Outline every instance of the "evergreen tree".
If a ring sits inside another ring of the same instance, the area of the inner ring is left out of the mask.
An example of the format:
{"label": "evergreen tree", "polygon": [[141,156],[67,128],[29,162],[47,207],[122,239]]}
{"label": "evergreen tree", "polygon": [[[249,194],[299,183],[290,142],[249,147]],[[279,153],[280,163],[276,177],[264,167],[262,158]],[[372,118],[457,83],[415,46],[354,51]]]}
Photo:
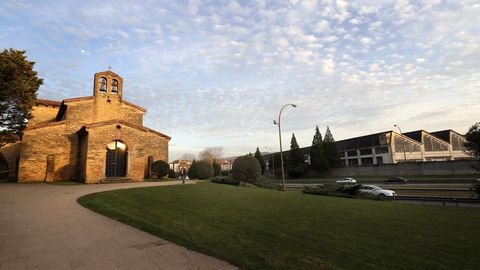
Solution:
{"label": "evergreen tree", "polygon": [[265,162],[260,152],[258,146],[256,150],[256,151],[254,155],[254,156],[258,161],[261,167],[261,174],[263,175],[265,172]]}
{"label": "evergreen tree", "polygon": [[293,177],[298,177],[302,175],[297,175],[296,171],[295,170],[298,166],[303,164],[304,162],[304,156],[296,140],[296,138],[294,134],[292,134],[291,144],[290,149],[289,155],[287,161],[287,171],[289,175]]}
{"label": "evergreen tree", "polygon": [[329,165],[330,168],[334,166],[336,166],[340,163],[340,159],[337,148],[336,147],[335,141],[331,132],[328,126],[327,127],[324,138],[323,142],[325,151],[325,155],[328,161]]}
{"label": "evergreen tree", "polygon": [[13,49],[0,51],[0,130],[6,133],[21,135],[29,118],[31,118],[31,111],[33,103],[36,98],[36,94],[43,80],[37,77],[37,72],[33,70],[35,62],[31,62],[26,59],[25,52]]}
{"label": "evergreen tree", "polygon": [[192,163],[189,169],[188,174],[189,179],[198,179],[198,174],[197,161],[194,159],[192,162]]}
{"label": "evergreen tree", "polygon": [[466,148],[466,152],[471,155],[476,159],[480,159],[480,122],[478,122],[470,127],[468,131],[465,135],[465,139],[468,141],[464,145]]}
{"label": "evergreen tree", "polygon": [[310,159],[311,165],[315,170],[319,172],[323,172],[327,170],[329,166],[328,160],[325,153],[324,144],[322,138],[322,136],[319,130],[318,126],[316,126],[315,132],[310,150]]}

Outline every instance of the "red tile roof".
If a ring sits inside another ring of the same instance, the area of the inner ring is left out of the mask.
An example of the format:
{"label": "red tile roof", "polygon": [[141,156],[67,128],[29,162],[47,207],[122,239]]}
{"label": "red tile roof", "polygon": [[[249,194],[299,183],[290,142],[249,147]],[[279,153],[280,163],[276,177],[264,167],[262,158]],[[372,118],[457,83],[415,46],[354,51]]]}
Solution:
{"label": "red tile roof", "polygon": [[60,101],[51,100],[43,99],[35,99],[34,102],[35,105],[39,105],[52,106],[60,106],[62,102]]}

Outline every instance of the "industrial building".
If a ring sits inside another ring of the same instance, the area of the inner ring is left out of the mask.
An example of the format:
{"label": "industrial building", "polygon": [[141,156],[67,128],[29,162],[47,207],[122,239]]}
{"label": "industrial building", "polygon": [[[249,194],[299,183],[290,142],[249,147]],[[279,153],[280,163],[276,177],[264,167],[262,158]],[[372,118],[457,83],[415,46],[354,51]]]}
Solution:
{"label": "industrial building", "polygon": [[[337,141],[336,145],[342,164],[346,166],[374,165],[410,162],[444,161],[472,159],[473,157],[466,153],[464,145],[466,141],[463,135],[453,130],[449,129],[440,131],[430,132],[423,130],[414,131],[401,134],[392,130],[358,137]],[[305,156],[305,162],[309,163],[310,157],[310,147],[301,148]],[[266,161],[272,160],[272,154],[277,158],[278,153],[263,155]],[[289,151],[284,151],[284,156],[288,157]]]}

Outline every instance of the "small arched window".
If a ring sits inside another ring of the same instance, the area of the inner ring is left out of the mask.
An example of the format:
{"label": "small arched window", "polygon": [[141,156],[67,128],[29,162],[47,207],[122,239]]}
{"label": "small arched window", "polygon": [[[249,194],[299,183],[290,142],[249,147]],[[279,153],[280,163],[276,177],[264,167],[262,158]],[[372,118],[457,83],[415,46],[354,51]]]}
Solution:
{"label": "small arched window", "polygon": [[107,82],[106,78],[102,77],[101,77],[99,81],[100,86],[99,89],[102,92],[106,92],[107,90]]}
{"label": "small arched window", "polygon": [[118,92],[118,81],[114,79],[112,81],[112,88],[111,90],[112,94],[117,94]]}

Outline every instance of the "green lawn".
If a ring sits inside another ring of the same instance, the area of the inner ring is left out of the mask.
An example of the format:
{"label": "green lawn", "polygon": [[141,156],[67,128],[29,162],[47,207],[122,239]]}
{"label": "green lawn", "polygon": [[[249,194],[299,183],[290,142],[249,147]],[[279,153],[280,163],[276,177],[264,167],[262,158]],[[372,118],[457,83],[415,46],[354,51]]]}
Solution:
{"label": "green lawn", "polygon": [[192,249],[223,259],[244,269],[478,269],[480,265],[480,208],[469,208],[405,204],[390,202],[359,200],[281,192],[250,187],[240,187],[207,183],[203,184],[129,189],[92,194],[79,198],[79,203],[90,209]]}

